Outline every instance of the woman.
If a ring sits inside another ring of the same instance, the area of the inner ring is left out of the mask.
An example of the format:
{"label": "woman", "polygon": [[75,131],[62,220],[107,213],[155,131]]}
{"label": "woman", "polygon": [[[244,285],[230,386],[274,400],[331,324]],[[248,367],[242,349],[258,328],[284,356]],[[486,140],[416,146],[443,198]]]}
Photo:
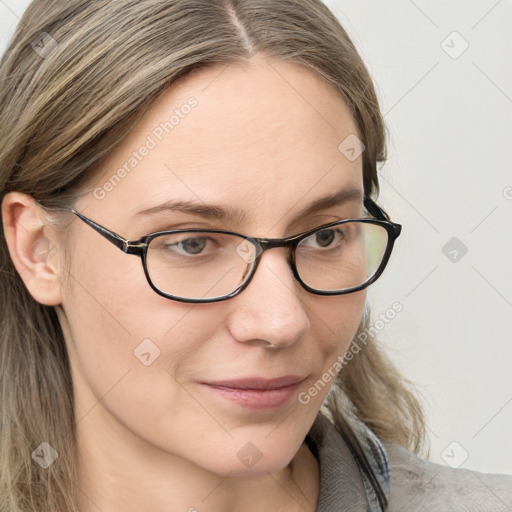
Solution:
{"label": "woman", "polygon": [[[506,510],[511,503],[511,478],[445,469],[417,458],[425,440],[420,404],[368,334],[370,315],[365,302],[366,289],[383,272],[401,228],[377,206],[377,164],[385,159],[384,126],[371,80],[348,35],[320,1],[151,0],[36,2],[28,8],[0,67],[2,242],[2,365],[1,506],[1,511],[200,511],[474,510]],[[468,481],[472,490],[459,491]]]}

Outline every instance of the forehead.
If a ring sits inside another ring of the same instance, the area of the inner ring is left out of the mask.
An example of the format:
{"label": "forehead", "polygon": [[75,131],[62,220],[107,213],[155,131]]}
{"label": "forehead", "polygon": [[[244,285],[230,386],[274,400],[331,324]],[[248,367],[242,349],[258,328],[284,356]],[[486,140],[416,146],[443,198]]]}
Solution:
{"label": "forehead", "polygon": [[280,62],[257,56],[247,65],[214,66],[196,71],[169,87],[153,103],[130,135],[102,164],[95,186],[107,191],[100,206],[115,213],[122,204],[125,213],[133,213],[172,199],[219,203],[245,211],[244,219],[255,215],[260,220],[285,216],[295,208],[302,209],[317,198],[347,186],[362,188],[362,157],[350,159],[338,148],[345,140],[356,136],[357,128],[348,108],[335,88],[301,66],[290,62]]}

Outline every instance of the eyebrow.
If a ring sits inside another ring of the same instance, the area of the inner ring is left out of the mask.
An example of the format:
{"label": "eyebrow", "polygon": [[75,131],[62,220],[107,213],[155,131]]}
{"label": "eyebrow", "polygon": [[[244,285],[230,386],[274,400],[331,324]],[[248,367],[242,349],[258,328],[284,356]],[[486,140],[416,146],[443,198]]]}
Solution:
{"label": "eyebrow", "polygon": [[[148,215],[170,211],[196,215],[204,218],[222,221],[241,222],[245,216],[245,211],[223,205],[207,204],[191,201],[171,200],[162,204],[140,211],[135,215]],[[317,199],[312,203],[298,212],[295,217],[304,217],[321,210],[327,209],[334,206],[338,206],[351,201],[363,201],[363,194],[359,188],[349,187],[340,190],[333,194],[327,195]]]}

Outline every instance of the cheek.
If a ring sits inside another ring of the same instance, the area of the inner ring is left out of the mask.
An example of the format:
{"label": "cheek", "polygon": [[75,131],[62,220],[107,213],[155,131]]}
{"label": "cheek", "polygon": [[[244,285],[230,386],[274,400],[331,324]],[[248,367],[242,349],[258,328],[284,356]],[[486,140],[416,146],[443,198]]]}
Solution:
{"label": "cheek", "polygon": [[324,400],[335,381],[339,372],[344,365],[344,356],[357,332],[364,309],[366,297],[366,290],[338,297],[332,297],[333,301],[328,306],[325,302],[316,310],[315,325],[316,332],[314,338],[315,344],[311,347],[312,353],[304,354],[312,361],[316,361],[311,376],[305,384],[298,397],[299,402],[314,415],[321,406]]}
{"label": "cheek", "polygon": [[123,387],[133,401],[127,400],[128,406],[138,403],[137,395],[149,397],[152,385],[168,390],[173,367],[190,357],[189,351],[193,350],[190,341],[194,339],[188,316],[196,305],[172,302],[156,294],[147,283],[140,260],[136,257],[123,254],[113,246],[115,252],[99,255],[92,251],[88,257],[75,258],[69,270],[68,286],[64,294],[63,306],[64,314],[61,318],[68,346],[69,357],[73,372],[74,385],[77,389],[77,407],[86,411],[115,386]]}
{"label": "cheek", "polygon": [[[114,435],[123,443],[140,443],[142,439],[145,446],[156,446],[168,452],[179,452],[180,445],[189,446],[183,439],[199,438],[207,440],[204,430],[214,432],[218,426],[181,383],[197,362],[199,347],[207,333],[215,333],[218,318],[202,315],[198,323],[196,305],[173,302],[157,295],[147,283],[140,268],[132,269],[134,276],[139,269],[144,281],[140,283],[123,279],[119,274],[109,276],[109,269],[90,277],[83,269],[80,284],[72,283],[63,321],[68,331],[67,337],[75,398],[77,422],[84,432],[98,432],[98,425],[108,424],[114,431],[108,433]],[[95,290],[94,296],[88,290]]]}
{"label": "cheek", "polygon": [[366,295],[366,289],[362,291],[337,297],[322,298],[329,300],[333,299],[331,303],[320,303],[313,318],[315,322],[314,324],[317,331],[315,337],[319,352],[323,353],[325,362],[345,352],[356,333],[364,310]]}
{"label": "cheek", "polygon": [[[190,374],[197,375],[197,368],[208,368],[210,363],[200,349],[209,336],[214,336],[222,320],[215,308],[196,310],[197,305],[174,302],[157,295],[144,280],[142,284],[127,283],[119,275],[108,277],[108,271],[96,276],[86,276],[84,270],[81,275],[81,285],[74,284],[65,309],[67,317],[62,320],[68,327],[68,341],[75,399],[77,423],[82,435],[110,445],[113,439],[122,446],[135,446],[148,454],[171,453],[186,459],[195,460],[199,465],[216,469],[215,464],[227,465],[226,474],[232,470],[233,465],[240,464],[237,453],[243,443],[226,432],[227,420],[218,412],[210,413],[206,404],[195,398],[186,381]],[[229,460],[223,455],[227,452],[233,454]],[[93,296],[85,290],[98,290]]]}

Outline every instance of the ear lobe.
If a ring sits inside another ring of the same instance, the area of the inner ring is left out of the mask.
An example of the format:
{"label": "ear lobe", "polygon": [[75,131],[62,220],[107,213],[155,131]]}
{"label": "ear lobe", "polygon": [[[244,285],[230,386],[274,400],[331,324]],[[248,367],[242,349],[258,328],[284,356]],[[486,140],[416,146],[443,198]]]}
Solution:
{"label": "ear lobe", "polygon": [[2,202],[2,215],[5,238],[10,255],[15,267],[29,292],[35,300],[44,305],[57,305],[62,302],[61,289],[61,271],[57,233],[54,227],[47,222],[44,210],[30,196],[17,192],[11,192],[5,196]]}

